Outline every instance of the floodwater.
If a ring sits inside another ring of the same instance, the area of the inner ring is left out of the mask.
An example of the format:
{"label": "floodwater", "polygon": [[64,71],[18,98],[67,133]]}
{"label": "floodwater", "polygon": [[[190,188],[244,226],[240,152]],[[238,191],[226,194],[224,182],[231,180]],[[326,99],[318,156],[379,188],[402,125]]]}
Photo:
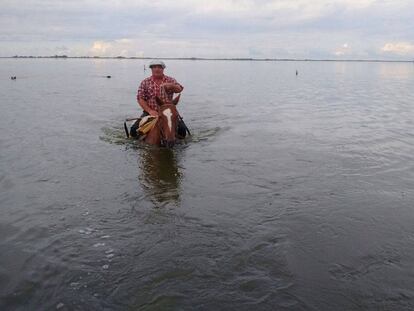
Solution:
{"label": "floodwater", "polygon": [[144,146],[124,138],[123,119],[140,115],[135,99],[137,84],[150,73],[143,71],[143,60],[0,59],[0,310],[414,310],[414,63],[192,61],[168,61],[166,72],[186,86],[178,107],[194,136],[172,150]]}

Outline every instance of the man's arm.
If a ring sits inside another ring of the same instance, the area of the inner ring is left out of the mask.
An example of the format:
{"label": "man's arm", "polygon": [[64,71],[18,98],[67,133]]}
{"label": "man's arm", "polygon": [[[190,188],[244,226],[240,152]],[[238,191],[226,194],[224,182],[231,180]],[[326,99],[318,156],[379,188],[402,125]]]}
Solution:
{"label": "man's arm", "polygon": [[158,115],[157,111],[155,111],[149,106],[147,100],[144,98],[147,98],[147,87],[146,80],[145,80],[143,81],[142,81],[138,89],[137,96],[137,101],[139,105],[143,110],[147,112],[151,115],[156,116]]}
{"label": "man's arm", "polygon": [[158,114],[158,112],[154,110],[148,105],[147,101],[142,98],[138,96],[137,99],[138,103],[144,111],[148,112],[150,115],[157,116]]}
{"label": "man's arm", "polygon": [[165,83],[161,86],[163,86],[166,92],[181,93],[183,90],[183,86],[182,86],[178,83]]}

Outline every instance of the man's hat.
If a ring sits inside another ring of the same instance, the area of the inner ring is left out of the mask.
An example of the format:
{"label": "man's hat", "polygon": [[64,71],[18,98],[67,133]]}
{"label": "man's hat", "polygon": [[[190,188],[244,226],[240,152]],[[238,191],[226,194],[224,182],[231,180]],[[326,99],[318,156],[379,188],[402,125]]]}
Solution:
{"label": "man's hat", "polygon": [[163,70],[166,67],[164,62],[160,60],[152,60],[149,65],[150,69],[153,66],[158,65],[162,66]]}

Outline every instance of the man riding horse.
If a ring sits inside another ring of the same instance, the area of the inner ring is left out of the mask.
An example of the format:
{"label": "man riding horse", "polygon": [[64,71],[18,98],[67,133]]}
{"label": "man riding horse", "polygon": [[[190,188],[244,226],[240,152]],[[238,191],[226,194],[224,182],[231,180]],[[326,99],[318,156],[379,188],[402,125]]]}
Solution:
{"label": "man riding horse", "polygon": [[[131,136],[136,137],[138,136],[137,130],[139,126],[140,119],[146,116],[158,116],[159,109],[159,105],[157,101],[157,97],[164,102],[171,102],[173,98],[174,93],[181,93],[183,89],[182,85],[178,83],[175,79],[164,74],[165,65],[163,61],[159,60],[154,60],[150,62],[149,66],[152,72],[152,75],[142,81],[138,89],[137,96],[137,100],[139,105],[143,110],[141,117],[137,122],[135,122],[131,128]],[[186,135],[186,128],[184,123],[180,120],[178,123],[177,132],[178,136],[184,138]]]}

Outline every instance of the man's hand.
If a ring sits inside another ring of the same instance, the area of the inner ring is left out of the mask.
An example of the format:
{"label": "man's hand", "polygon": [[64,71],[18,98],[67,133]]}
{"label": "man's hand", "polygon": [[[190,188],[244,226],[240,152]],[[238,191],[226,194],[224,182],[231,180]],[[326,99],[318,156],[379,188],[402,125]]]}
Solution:
{"label": "man's hand", "polygon": [[173,83],[164,83],[160,86],[163,87],[166,92],[170,92],[179,93],[182,91],[182,87],[177,84]]}
{"label": "man's hand", "polygon": [[164,83],[160,86],[163,88],[164,88],[164,90],[168,92],[168,91],[172,91],[171,90],[174,86],[176,84],[172,83]]}
{"label": "man's hand", "polygon": [[147,102],[143,99],[142,98],[138,98],[138,103],[144,111],[146,111],[152,116],[158,116],[158,112],[155,110],[151,109]]}

